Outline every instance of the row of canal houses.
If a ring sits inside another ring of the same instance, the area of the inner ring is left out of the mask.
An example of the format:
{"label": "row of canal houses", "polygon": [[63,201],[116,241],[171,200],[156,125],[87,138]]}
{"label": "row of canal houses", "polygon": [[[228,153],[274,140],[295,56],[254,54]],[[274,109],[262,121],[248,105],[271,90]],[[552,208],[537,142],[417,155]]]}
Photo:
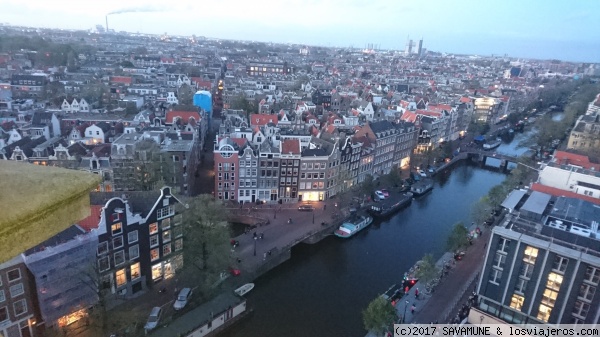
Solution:
{"label": "row of canal houses", "polygon": [[43,336],[45,329],[63,327],[86,317],[90,309],[101,300],[107,308],[116,306],[135,296],[139,296],[159,282],[174,276],[183,263],[183,244],[182,217],[177,210],[179,201],[171,192],[171,187],[164,187],[158,191],[142,192],[94,192],[90,194],[91,215],[48,240],[26,251],[9,261],[0,264],[0,336]]}
{"label": "row of canal houses", "polygon": [[317,127],[299,128],[278,125],[280,119],[277,115],[261,114],[250,115],[250,121],[239,114],[224,115],[214,147],[215,197],[221,200],[231,200],[243,203],[252,202],[275,203],[306,201],[322,201],[364,181],[368,174],[376,178],[390,173],[393,168],[409,167],[410,155],[417,145],[419,137],[419,128],[413,123],[400,120],[394,121],[384,120],[368,122],[361,126],[332,125],[318,129]]}

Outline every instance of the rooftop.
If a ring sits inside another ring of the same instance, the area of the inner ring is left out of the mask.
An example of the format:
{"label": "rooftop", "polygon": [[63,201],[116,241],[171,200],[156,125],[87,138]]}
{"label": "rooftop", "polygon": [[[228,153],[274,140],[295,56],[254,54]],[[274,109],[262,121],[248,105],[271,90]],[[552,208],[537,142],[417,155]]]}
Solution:
{"label": "rooftop", "polygon": [[0,219],[0,263],[10,259],[26,250],[43,242],[89,215],[90,211],[89,192],[95,188],[100,181],[100,176],[89,173],[53,167],[38,166],[26,163],[7,161],[0,161],[0,190],[6,193],[0,193],[0,208],[2,212]]}

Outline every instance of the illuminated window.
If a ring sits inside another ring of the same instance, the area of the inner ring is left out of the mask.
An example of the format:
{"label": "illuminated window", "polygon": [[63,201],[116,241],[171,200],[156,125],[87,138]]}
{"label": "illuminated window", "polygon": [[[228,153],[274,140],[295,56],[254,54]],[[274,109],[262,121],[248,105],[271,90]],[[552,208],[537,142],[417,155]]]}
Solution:
{"label": "illuminated window", "polygon": [[149,234],[156,234],[158,231],[158,225],[157,223],[153,223],[149,225]]}
{"label": "illuminated window", "polygon": [[157,248],[153,249],[150,252],[151,261],[155,261],[155,260],[159,259],[159,249]]}
{"label": "illuminated window", "polygon": [[167,230],[162,233],[162,235],[163,243],[168,242],[171,240],[171,231],[169,230]]}
{"label": "illuminated window", "polygon": [[159,244],[158,235],[154,235],[150,237],[150,247],[154,247],[158,245]]}
{"label": "illuminated window", "polygon": [[118,287],[120,287],[126,284],[127,282],[126,276],[125,269],[121,269],[117,271],[115,275],[117,288]]}
{"label": "illuminated window", "polygon": [[152,267],[152,279],[155,280],[160,279],[162,276],[162,267],[160,263],[153,266]]}
{"label": "illuminated window", "polygon": [[552,308],[547,306],[543,304],[540,304],[538,313],[537,318],[540,320],[544,322],[548,322],[552,309]]}
{"label": "illuminated window", "polygon": [[536,259],[538,255],[538,250],[539,249],[528,246],[527,246],[524,253],[523,261],[524,261],[531,264],[535,264]]}
{"label": "illuminated window", "polygon": [[555,273],[551,273],[548,275],[548,279],[546,287],[553,290],[558,291],[559,291],[563,280],[563,276],[559,274]]}
{"label": "illuminated window", "polygon": [[550,289],[545,289],[545,290],[543,294],[541,302],[546,305],[550,307],[552,307],[555,305],[556,297],[557,299],[558,292],[554,291]]}
{"label": "illuminated window", "polygon": [[116,223],[111,226],[111,231],[112,235],[122,234],[122,223],[118,222],[120,223]]}
{"label": "illuminated window", "polygon": [[131,265],[131,270],[130,274],[131,276],[131,280],[134,280],[139,278],[140,276],[140,263],[138,262],[136,263]]}
{"label": "illuminated window", "polygon": [[520,311],[522,307],[524,301],[524,297],[516,294],[514,294],[511,299],[510,307],[512,308]]}
{"label": "illuminated window", "polygon": [[163,256],[165,256],[171,253],[171,245],[169,244],[167,244],[163,246]]}

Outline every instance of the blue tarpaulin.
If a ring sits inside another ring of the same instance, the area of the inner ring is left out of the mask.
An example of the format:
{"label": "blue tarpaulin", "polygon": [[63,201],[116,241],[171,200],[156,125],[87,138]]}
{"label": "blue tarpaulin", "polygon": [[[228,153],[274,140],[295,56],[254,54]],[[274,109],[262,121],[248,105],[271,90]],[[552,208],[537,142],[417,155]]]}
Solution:
{"label": "blue tarpaulin", "polygon": [[474,137],[474,141],[482,142],[485,141],[485,137],[482,135]]}

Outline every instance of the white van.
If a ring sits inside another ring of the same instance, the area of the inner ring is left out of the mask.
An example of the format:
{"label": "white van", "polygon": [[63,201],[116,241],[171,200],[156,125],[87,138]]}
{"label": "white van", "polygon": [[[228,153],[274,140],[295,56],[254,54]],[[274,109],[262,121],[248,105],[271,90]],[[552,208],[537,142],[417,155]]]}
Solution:
{"label": "white van", "polygon": [[159,307],[154,307],[151,311],[151,312],[148,318],[147,322],[144,327],[145,330],[148,331],[152,330],[157,327],[159,321],[161,317],[162,311],[163,310]]}

